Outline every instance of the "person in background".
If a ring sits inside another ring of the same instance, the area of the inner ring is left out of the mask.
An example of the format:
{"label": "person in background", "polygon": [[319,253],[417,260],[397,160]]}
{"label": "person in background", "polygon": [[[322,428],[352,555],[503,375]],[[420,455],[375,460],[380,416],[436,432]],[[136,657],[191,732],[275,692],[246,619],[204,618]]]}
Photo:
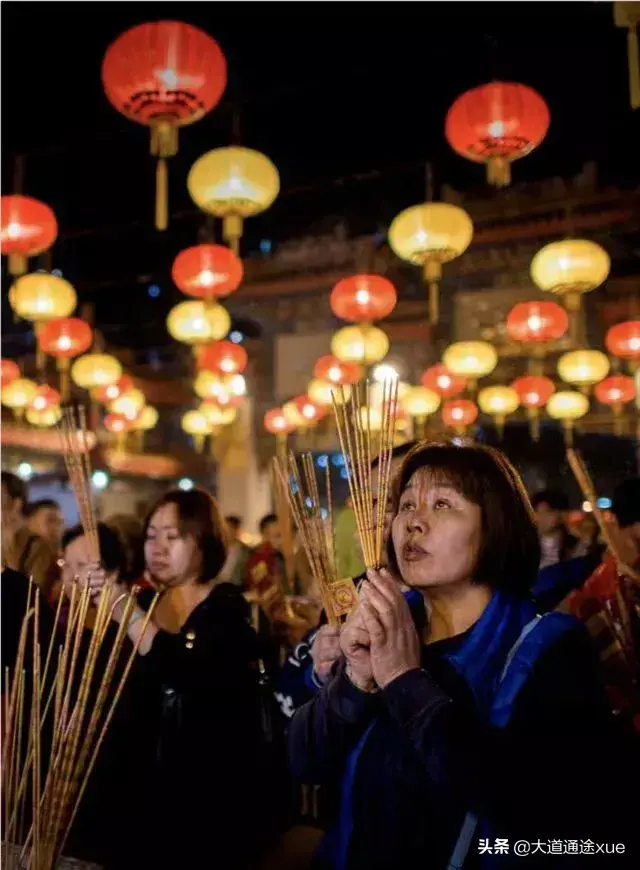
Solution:
{"label": "person in background", "polygon": [[540,543],[541,554],[540,569],[546,568],[557,563],[585,555],[586,551],[579,540],[568,531],[565,520],[566,514],[569,509],[569,501],[566,495],[558,490],[547,489],[539,492],[534,495],[531,501],[534,510]]}
{"label": "person in background", "polygon": [[[28,578],[32,577],[47,600],[51,601],[60,573],[57,563],[58,557],[59,536],[61,531],[56,517],[52,523],[43,524],[46,536],[31,531],[27,525],[25,514],[28,498],[28,492],[25,482],[10,472],[3,471],[1,475],[2,501],[2,538],[3,560],[5,565]],[[54,543],[53,529],[58,537]],[[55,507],[59,509],[54,501]]]}
{"label": "person in background", "polygon": [[225,517],[229,535],[229,544],[227,560],[220,574],[220,580],[241,587],[243,585],[247,564],[251,550],[242,539],[242,519],[234,515]]}
{"label": "person in background", "polygon": [[29,533],[33,536],[43,538],[55,551],[59,550],[64,528],[64,521],[59,504],[54,499],[43,499],[27,504],[24,510],[24,515]]}
{"label": "person in background", "polygon": [[144,576],[144,561],[142,556],[143,542],[143,533],[142,524],[137,517],[127,514],[115,514],[105,520],[105,525],[117,533],[125,555],[125,562],[120,572],[120,579],[129,584],[141,585],[143,588],[150,587]]}

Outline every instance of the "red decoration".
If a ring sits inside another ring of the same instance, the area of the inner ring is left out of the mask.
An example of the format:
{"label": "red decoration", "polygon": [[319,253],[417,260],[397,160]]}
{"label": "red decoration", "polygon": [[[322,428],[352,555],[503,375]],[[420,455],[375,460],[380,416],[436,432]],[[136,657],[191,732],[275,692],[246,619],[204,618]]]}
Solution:
{"label": "red decoration", "polygon": [[303,394],[291,400],[300,414],[309,425],[313,425],[321,419],[327,414],[329,409],[326,407],[321,407],[311,400],[307,394]]}
{"label": "red decoration", "polygon": [[177,287],[185,294],[193,297],[210,299],[224,297],[235,291],[241,283],[243,276],[243,267],[241,261],[230,248],[218,245],[204,244],[188,248],[179,253],[174,261],[172,269],[172,278]]}
{"label": "red decoration", "polygon": [[605,342],[607,349],[612,355],[626,359],[640,359],[640,320],[635,320],[620,323],[610,328],[606,335]]}
{"label": "red decoration", "polygon": [[242,373],[245,369],[248,362],[248,356],[243,346],[224,340],[200,347],[197,352],[197,370],[205,370],[222,374],[233,375]]}
{"label": "red decoration", "polygon": [[527,408],[539,409],[545,406],[555,391],[555,386],[552,380],[544,376],[524,376],[514,381],[511,385],[517,392],[521,405]]}
{"label": "red decoration", "polygon": [[226,87],[227,71],[225,58],[218,44],[205,32],[188,24],[174,21],[160,21],[138,25],[121,34],[108,48],[102,63],[102,80],[106,96],[115,108],[131,120],[152,127],[151,153],[159,158],[157,176],[156,225],[158,229],[166,229],[168,222],[166,158],[176,155],[178,147],[177,128],[197,121],[218,104]]}
{"label": "red decoration", "polygon": [[133,381],[131,377],[124,375],[116,383],[108,386],[96,388],[92,393],[93,397],[102,404],[107,405],[119,398],[123,394],[134,388]]}
{"label": "red decoration", "polygon": [[319,358],[314,367],[314,377],[324,380],[334,384],[355,384],[362,378],[364,373],[362,367],[356,363],[347,362],[343,362],[333,355],[326,355]]}
{"label": "red decoration", "polygon": [[2,358],[1,363],[1,372],[0,383],[5,386],[20,377],[20,368],[13,360]]}
{"label": "red decoration", "polygon": [[340,280],[333,288],[330,299],[330,305],[334,314],[341,319],[358,323],[368,323],[379,320],[387,316],[395,307],[397,300],[397,293],[392,283],[385,278],[375,275],[360,274]]}
{"label": "red decoration", "polygon": [[466,389],[466,381],[463,377],[455,375],[448,370],[443,364],[437,364],[424,371],[421,377],[421,381],[422,385],[436,392],[444,398],[451,398],[460,394]]}
{"label": "red decoration", "polygon": [[454,151],[460,155],[475,162],[486,162],[488,182],[499,187],[508,185],[510,181],[510,162],[527,155],[543,141],[550,123],[550,115],[546,103],[536,91],[522,84],[503,82],[492,82],[467,91],[458,97],[449,110],[445,124],[445,135]]}
{"label": "red decoration", "polygon": [[465,428],[475,422],[478,416],[478,408],[474,402],[464,399],[447,401],[442,408],[441,417],[445,425],[452,428],[457,431],[464,431]]}
{"label": "red decoration", "polygon": [[545,342],[561,338],[566,332],[569,326],[569,319],[564,307],[554,302],[544,302],[533,301],[516,304],[509,312],[506,323],[507,332],[513,340],[521,342]]}
{"label": "red decoration", "polygon": [[89,324],[79,318],[71,317],[54,319],[42,325],[38,332],[38,342],[43,352],[60,360],[73,358],[87,351],[91,346],[93,339],[93,332]]}
{"label": "red decoration", "polygon": [[33,198],[19,195],[1,196],[0,205],[1,210],[0,227],[0,235],[3,254],[9,257],[8,269],[10,274],[15,276],[23,274],[27,271],[27,258],[35,256],[49,249],[57,239],[58,227],[54,213],[49,206]]}
{"label": "red decoration", "polygon": [[50,407],[59,405],[61,401],[61,396],[59,392],[48,385],[43,385],[38,388],[35,397],[31,403],[31,407],[39,411],[43,411]]}
{"label": "red decoration", "polygon": [[290,423],[285,416],[281,408],[277,408],[269,410],[265,413],[263,422],[266,430],[272,434],[277,435],[285,435],[295,430],[295,426]]}
{"label": "red decoration", "polygon": [[619,405],[632,401],[636,395],[635,383],[632,377],[624,375],[613,375],[595,385],[594,392],[598,401],[607,405]]}
{"label": "red decoration", "polygon": [[134,423],[135,422],[120,414],[110,413],[104,417],[104,426],[110,433],[117,434],[122,434],[130,431]]}

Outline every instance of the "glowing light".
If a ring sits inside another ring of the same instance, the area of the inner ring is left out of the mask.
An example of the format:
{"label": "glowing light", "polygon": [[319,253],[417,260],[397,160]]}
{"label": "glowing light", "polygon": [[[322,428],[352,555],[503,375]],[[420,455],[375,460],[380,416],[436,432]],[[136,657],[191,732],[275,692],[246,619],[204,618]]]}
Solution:
{"label": "glowing light", "polygon": [[174,90],[178,87],[179,79],[176,71],[170,68],[168,68],[157,73],[157,77],[168,90]]}
{"label": "glowing light", "polygon": [[70,337],[66,335],[61,335],[57,343],[58,350],[65,351],[70,350],[72,346],[72,342]]}
{"label": "glowing light", "polygon": [[440,388],[444,390],[448,389],[451,385],[452,382],[450,377],[447,375],[442,375],[437,378],[437,383]]}
{"label": "glowing light", "polygon": [[398,371],[391,364],[380,364],[374,369],[373,376],[374,380],[381,383],[388,380],[398,380],[400,376]]}
{"label": "glowing light", "polygon": [[99,490],[104,490],[108,485],[110,480],[109,475],[105,472],[100,470],[96,470],[92,475],[92,483],[94,487]]}
{"label": "glowing light", "polygon": [[505,134],[505,126],[503,121],[497,120],[488,125],[487,131],[490,137],[495,138],[502,138]]}
{"label": "glowing light", "polygon": [[583,512],[588,513],[592,512],[593,509],[591,503],[588,501],[584,501],[582,505],[582,508]]}
{"label": "glowing light", "polygon": [[17,469],[17,473],[19,477],[23,480],[30,480],[33,475],[33,469],[30,463],[26,462],[21,462]]}
{"label": "glowing light", "polygon": [[537,315],[531,315],[527,321],[530,330],[534,332],[538,332],[542,329],[543,325],[543,321],[541,317]]}
{"label": "glowing light", "polygon": [[368,304],[370,300],[370,294],[368,290],[364,288],[357,290],[355,297],[357,303],[364,306]]}
{"label": "glowing light", "polygon": [[597,507],[602,510],[609,510],[612,506],[612,500],[606,497],[601,497],[597,499]]}
{"label": "glowing light", "polygon": [[9,238],[14,240],[19,238],[21,234],[21,227],[19,223],[13,222],[7,226],[7,234]]}
{"label": "glowing light", "polygon": [[190,491],[194,489],[194,483],[192,479],[185,477],[180,479],[178,483],[178,488],[183,491]]}

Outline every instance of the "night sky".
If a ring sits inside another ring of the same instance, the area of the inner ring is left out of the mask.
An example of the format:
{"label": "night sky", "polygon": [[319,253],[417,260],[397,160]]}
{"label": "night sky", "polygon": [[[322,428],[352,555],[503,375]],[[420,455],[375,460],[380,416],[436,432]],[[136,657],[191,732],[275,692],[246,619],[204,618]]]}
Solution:
{"label": "night sky", "polygon": [[[97,323],[114,326],[108,340],[125,344],[140,333],[140,320],[162,327],[167,309],[180,297],[169,278],[170,264],[178,250],[196,242],[204,221],[186,193],[188,168],[201,153],[234,140],[234,127],[241,144],[267,153],[281,171],[282,195],[270,210],[247,223],[243,254],[256,250],[261,239],[279,240],[332,228],[338,216],[346,216],[353,234],[383,229],[398,211],[423,199],[425,161],[433,162],[437,185],[445,181],[463,190],[484,184],[483,169],[453,154],[443,137],[445,111],[459,93],[493,78],[522,82],[540,91],[550,106],[552,121],[548,137],[538,150],[514,166],[515,181],[578,173],[586,159],[597,159],[601,180],[630,186],[639,182],[640,112],[629,108],[625,33],[614,26],[611,3],[17,3],[2,3],[2,193],[11,192],[15,154],[25,154],[24,192],[50,203],[59,219],[60,235],[52,261],[76,287],[81,299],[97,303]],[[124,29],[158,17],[176,18],[203,28],[218,41],[227,58],[230,79],[222,103],[204,119],[180,132],[180,154],[170,161],[171,227],[163,235],[152,229],[154,164],[149,154],[149,130],[125,119],[105,100],[99,73],[106,46]],[[151,301],[146,290],[154,281],[163,289],[160,298]],[[4,352],[15,356],[21,349],[16,335]],[[3,270],[3,297],[8,288]]]}

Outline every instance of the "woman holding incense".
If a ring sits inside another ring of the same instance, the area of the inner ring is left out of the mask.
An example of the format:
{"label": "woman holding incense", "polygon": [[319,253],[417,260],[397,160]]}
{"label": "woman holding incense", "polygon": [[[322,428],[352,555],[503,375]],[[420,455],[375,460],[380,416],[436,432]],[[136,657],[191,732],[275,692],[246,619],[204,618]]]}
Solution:
{"label": "woman holding incense", "polygon": [[[294,716],[289,730],[291,764],[302,781],[340,783],[341,803],[338,819],[316,858],[316,867],[379,870],[395,867],[478,867],[483,844],[492,848],[496,838],[508,839],[512,849],[498,858],[500,867],[520,866],[512,851],[515,840],[546,841],[571,838],[625,842],[625,825],[608,827],[618,792],[612,787],[622,743],[613,740],[607,704],[586,633],[577,621],[563,613],[538,617],[527,596],[539,565],[539,545],[531,507],[518,474],[500,452],[476,445],[459,447],[421,443],[405,458],[394,488],[394,516],[389,551],[390,568],[423,597],[421,620],[415,618],[388,570],[368,571],[357,605],[340,633],[342,656],[334,678]],[[547,848],[527,858],[527,866],[555,866]],[[606,753],[607,766],[584,763],[596,753]],[[571,855],[562,855],[562,867],[573,866]]]}
{"label": "woman holding incense", "polygon": [[[248,621],[248,609],[239,587],[216,581],[226,559],[226,528],[216,502],[202,490],[168,492],[151,510],[144,528],[145,566],[161,595],[148,623],[143,607],[135,610],[128,629],[131,641],[139,644],[139,655],[132,673],[133,713],[147,736],[136,748],[138,760],[132,770],[131,796],[136,806],[118,833],[118,854],[106,866],[163,868],[220,866],[232,870],[251,867],[263,851],[276,824],[278,797],[274,781],[274,736],[270,731],[270,691],[263,692],[257,638]],[[122,619],[121,605],[115,608],[115,620]]]}

